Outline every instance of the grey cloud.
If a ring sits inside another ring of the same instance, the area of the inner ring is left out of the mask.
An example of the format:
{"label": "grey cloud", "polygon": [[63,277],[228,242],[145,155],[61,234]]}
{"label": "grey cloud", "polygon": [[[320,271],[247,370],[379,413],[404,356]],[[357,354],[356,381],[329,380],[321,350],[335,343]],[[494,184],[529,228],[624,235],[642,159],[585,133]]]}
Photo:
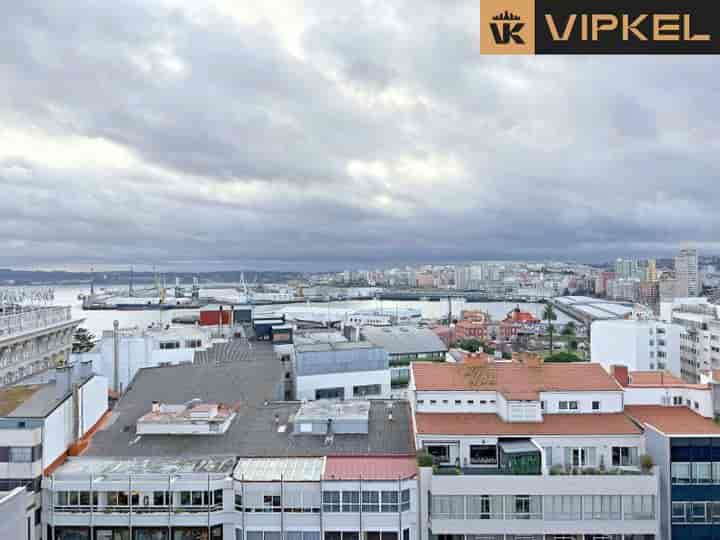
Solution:
{"label": "grey cloud", "polygon": [[[477,45],[477,2],[457,0],[334,3],[307,1],[302,12],[301,59],[285,48],[284,37],[272,21],[248,24],[209,10],[203,23],[160,3],[119,0],[108,5],[82,0],[60,3],[31,0],[0,6],[0,124],[67,146],[68,154],[77,155],[77,140],[104,141],[125,149],[133,160],[105,166],[101,155],[57,165],[57,157],[28,146],[12,155],[0,152],[2,266],[18,261],[146,262],[203,265],[201,261],[306,267],[368,262],[495,257],[559,257],[595,260],[636,250],[667,254],[685,239],[712,244],[720,224],[717,213],[720,130],[717,126],[719,78],[713,59],[684,57],[481,58]],[[370,170],[353,177],[352,162]]]}

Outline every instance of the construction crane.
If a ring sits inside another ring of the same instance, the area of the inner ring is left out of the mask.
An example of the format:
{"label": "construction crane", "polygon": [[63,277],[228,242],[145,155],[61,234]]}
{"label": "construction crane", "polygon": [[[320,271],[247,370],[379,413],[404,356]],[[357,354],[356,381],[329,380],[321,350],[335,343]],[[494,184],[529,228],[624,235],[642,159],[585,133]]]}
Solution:
{"label": "construction crane", "polygon": [[159,304],[165,304],[165,299],[166,293],[165,288],[161,285],[159,274],[153,268],[155,284],[159,297]]}

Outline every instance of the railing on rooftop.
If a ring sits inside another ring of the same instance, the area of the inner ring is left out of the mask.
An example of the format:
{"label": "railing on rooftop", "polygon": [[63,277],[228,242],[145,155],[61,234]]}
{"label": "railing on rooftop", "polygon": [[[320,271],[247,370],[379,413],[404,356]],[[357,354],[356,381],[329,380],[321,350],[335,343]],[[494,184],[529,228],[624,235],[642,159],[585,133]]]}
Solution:
{"label": "railing on rooftop", "polygon": [[15,313],[7,313],[0,316],[0,339],[17,335],[48,327],[65,322],[70,321],[72,317],[70,306],[47,306],[45,307],[25,307]]}

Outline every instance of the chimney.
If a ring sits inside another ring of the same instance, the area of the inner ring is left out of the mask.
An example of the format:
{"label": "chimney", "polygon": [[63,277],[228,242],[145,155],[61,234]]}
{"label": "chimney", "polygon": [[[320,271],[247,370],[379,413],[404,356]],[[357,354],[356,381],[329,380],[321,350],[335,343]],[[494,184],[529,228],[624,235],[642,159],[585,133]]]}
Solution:
{"label": "chimney", "polygon": [[151,410],[152,413],[160,413],[161,407],[160,408],[160,403],[157,401],[152,401]]}
{"label": "chimney", "polygon": [[56,395],[56,399],[60,400],[65,398],[71,390],[72,375],[72,371],[71,369],[63,359],[56,365],[55,372],[56,377],[55,381]]}
{"label": "chimney", "polygon": [[611,375],[617,380],[620,385],[624,387],[629,385],[629,372],[627,366],[614,365],[610,367],[611,371]]}
{"label": "chimney", "polygon": [[119,321],[114,319],[113,324],[113,381],[112,379],[113,386],[113,390],[116,394],[119,393],[120,384],[119,381]]}
{"label": "chimney", "polygon": [[537,368],[542,367],[543,363],[543,360],[541,356],[537,354],[528,354],[525,360],[526,367]]}
{"label": "chimney", "polygon": [[79,364],[78,376],[81,381],[83,381],[89,378],[93,375],[93,365],[91,359],[83,359]]}

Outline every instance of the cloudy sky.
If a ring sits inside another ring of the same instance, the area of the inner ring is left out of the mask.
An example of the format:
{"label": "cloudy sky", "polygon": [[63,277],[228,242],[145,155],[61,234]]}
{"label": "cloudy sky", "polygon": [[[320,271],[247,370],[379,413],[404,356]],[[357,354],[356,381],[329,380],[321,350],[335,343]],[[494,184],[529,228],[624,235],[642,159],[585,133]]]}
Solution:
{"label": "cloudy sky", "polygon": [[693,240],[704,253],[718,251],[720,176],[720,60],[712,57],[481,57],[478,52],[479,8],[476,0],[262,0],[187,0],[27,0],[0,3],[0,265],[17,267],[141,263],[190,268],[337,268],[401,262],[504,258],[601,260],[618,255],[664,255]]}

